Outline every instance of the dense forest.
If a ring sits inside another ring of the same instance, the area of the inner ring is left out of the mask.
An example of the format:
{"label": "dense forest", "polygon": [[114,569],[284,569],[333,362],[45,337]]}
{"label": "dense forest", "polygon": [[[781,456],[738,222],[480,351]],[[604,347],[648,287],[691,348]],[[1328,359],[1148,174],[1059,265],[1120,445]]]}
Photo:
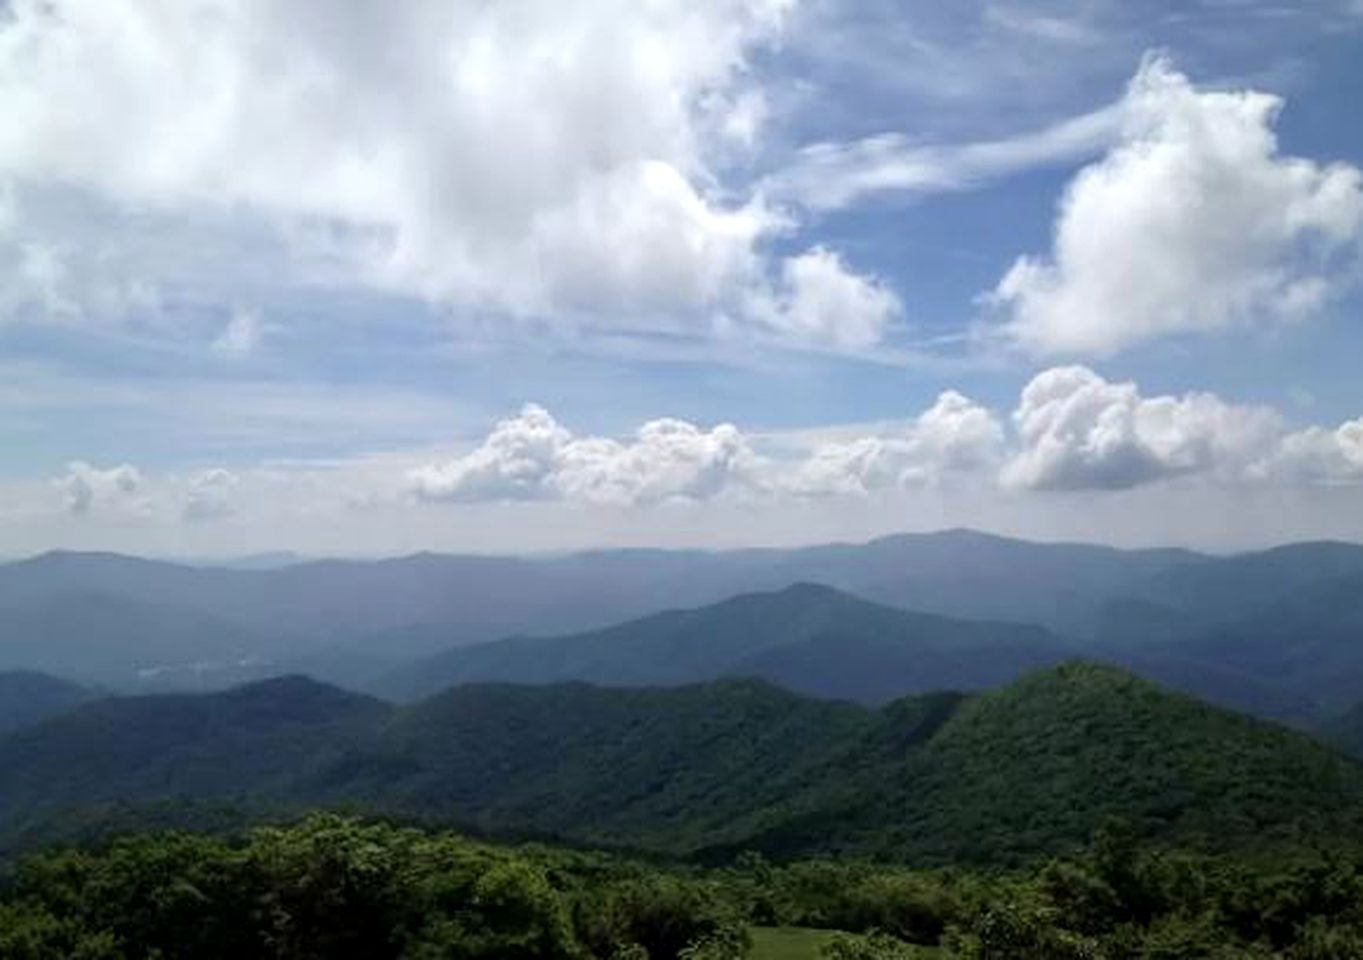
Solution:
{"label": "dense forest", "polygon": [[832,960],[895,960],[918,957],[1118,960],[1127,958],[1284,958],[1290,960],[1343,960],[1363,955],[1363,859],[1302,848],[1286,861],[1219,858],[1140,844],[1134,832],[1117,822],[1103,826],[1084,850],[1009,871],[918,870],[857,860],[813,860],[776,864],[751,853],[711,869],[540,845],[496,846],[448,833],[315,814],[296,823],[217,835],[162,831],[126,835],[85,848],[54,849],[25,858],[0,884],[0,955],[10,960],[139,960],[150,957],[304,960],[344,957],[403,960],[446,958],[562,958],[566,960],[773,960],[804,957]]}
{"label": "dense forest", "polygon": [[1264,850],[1327,838],[1363,841],[1363,765],[1301,733],[1175,694],[1112,667],[1074,661],[1027,676],[1014,684],[974,695],[944,693],[905,698],[878,708],[803,697],[756,680],[728,680],[676,688],[603,688],[584,685],[465,685],[410,706],[395,706],[302,678],[282,678],[219,693],[102,699],[0,738],[0,849],[66,833],[64,824],[104,811],[181,802],[238,810],[239,819],[338,807],[506,835],[535,836],[721,862],[746,850],[781,858],[836,855],[870,856],[917,864],[1017,864],[1082,845],[1109,816],[1123,816],[1152,838],[1209,851]]}

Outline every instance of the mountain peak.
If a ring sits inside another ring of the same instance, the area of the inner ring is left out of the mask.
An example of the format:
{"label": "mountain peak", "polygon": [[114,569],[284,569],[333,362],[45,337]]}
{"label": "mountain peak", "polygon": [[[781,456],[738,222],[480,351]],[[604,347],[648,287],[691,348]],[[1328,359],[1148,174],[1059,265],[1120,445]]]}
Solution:
{"label": "mountain peak", "polygon": [[303,674],[288,674],[240,685],[210,696],[236,705],[276,703],[298,715],[322,715],[332,712],[344,712],[354,708],[380,705],[383,701],[316,680]]}
{"label": "mountain peak", "polygon": [[804,600],[838,600],[852,603],[872,605],[869,601],[865,601],[850,594],[827,585],[810,581],[798,581],[785,587],[769,592],[741,595],[739,596],[777,598],[787,600],[795,599]]}

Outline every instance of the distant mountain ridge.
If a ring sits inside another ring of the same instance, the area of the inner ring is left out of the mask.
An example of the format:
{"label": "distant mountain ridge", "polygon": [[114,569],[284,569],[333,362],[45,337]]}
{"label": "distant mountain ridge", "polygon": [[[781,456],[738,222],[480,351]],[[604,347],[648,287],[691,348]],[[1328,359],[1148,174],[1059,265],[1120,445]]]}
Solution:
{"label": "distant mountain ridge", "polygon": [[[134,692],[215,688],[295,671],[360,689],[373,689],[377,676],[400,676],[405,666],[456,647],[523,637],[578,636],[633,622],[665,610],[704,608],[743,594],[771,593],[808,582],[914,614],[1017,625],[1034,624],[1086,654],[1241,708],[1306,724],[1363,699],[1363,617],[1350,612],[1363,577],[1363,546],[1312,542],[1230,557],[1214,557],[1178,550],[1126,550],[1078,544],[1040,544],[959,530],[890,536],[866,543],[722,552],[629,550],[521,558],[422,554],[383,560],[309,560],[273,569],[202,568],[102,554],[52,554],[0,566],[0,668],[38,670]],[[905,663],[903,646],[833,624],[816,636],[792,623],[779,646],[746,652],[753,662],[687,673],[676,660],[661,683],[750,672],[811,692],[881,699],[919,687],[887,682],[870,691],[870,681],[931,672],[926,654]],[[941,680],[967,687],[1006,679],[1031,660],[997,672],[989,656],[976,656],[978,680],[942,668]],[[59,608],[70,597],[100,597],[108,613],[82,617]],[[813,674],[828,675],[822,687],[803,683]],[[628,677],[595,676],[603,682],[626,682]],[[559,678],[584,675],[577,669],[555,673]]]}
{"label": "distant mountain ridge", "polygon": [[546,683],[576,681],[615,686],[677,685],[745,676],[773,679],[789,690],[877,703],[909,693],[951,688],[972,689],[1008,681],[1025,670],[1061,662],[1076,652],[1043,628],[1027,625],[960,620],[899,610],[859,599],[825,586],[801,583],[768,593],[745,594],[700,608],[666,611],[593,632],[563,637],[520,638],[454,648],[396,671],[377,689],[402,698],[418,697],[468,682]]}
{"label": "distant mountain ridge", "polygon": [[1041,623],[1066,612],[1067,598],[1138,583],[1169,566],[1195,562],[1201,555],[1169,550],[1124,551],[1109,547],[1035,543],[960,530],[937,533],[892,535],[865,543],[718,552],[650,550],[598,551],[551,557],[507,557],[422,553],[382,560],[308,560],[275,569],[236,569],[189,566],[104,553],[55,552],[0,566],[0,608],[64,592],[91,592],[149,603],[171,602],[233,621],[249,629],[332,642],[392,631],[424,624],[448,624],[454,636],[427,653],[456,642],[498,639],[518,633],[558,633],[597,628],[664,609],[709,604],[740,593],[775,590],[803,581],[827,585],[882,603],[941,615]]}
{"label": "distant mountain ridge", "polygon": [[925,863],[959,860],[1013,862],[1083,842],[1106,817],[1122,814],[1152,836],[1213,848],[1270,847],[1277,840],[1363,843],[1363,767],[1302,735],[1174,695],[1116,669],[1071,662],[980,695],[932,694],[895,701],[879,709],[807,698],[749,679],[663,689],[474,684],[398,709],[297,677],[215,694],[105,700],[0,739],[0,828],[30,827],[92,805],[169,799],[230,801],[277,810],[331,805],[459,822],[494,831],[529,832],[708,858],[753,848],[777,856],[848,852]]}
{"label": "distant mountain ridge", "polygon": [[244,678],[231,672],[264,648],[285,649],[296,641],[277,635],[269,639],[236,623],[175,602],[150,602],[104,593],[71,589],[0,607],[0,665],[21,669],[47,671],[90,684],[103,684],[125,689],[139,684],[148,687],[195,686],[201,672],[210,668],[228,671],[228,680]]}
{"label": "distant mountain ridge", "polygon": [[1279,719],[1306,722],[1316,715],[1310,697],[1283,690],[1249,672],[1188,659],[1189,650],[1174,644],[1111,648],[1057,635],[1036,625],[951,618],[902,610],[860,599],[824,585],[796,584],[781,590],[741,595],[708,606],[663,612],[596,631],[558,637],[524,637],[458,647],[412,662],[362,686],[365,690],[391,699],[410,700],[464,683],[499,682],[541,684],[574,681],[610,686],[674,686],[726,678],[760,678],[801,694],[877,704],[908,695],[946,689],[969,691],[1002,685],[1029,671],[1058,664],[1082,655],[1119,665],[1172,688],[1235,709]]}
{"label": "distant mountain ridge", "polygon": [[28,671],[0,671],[0,735],[65,712],[97,696],[95,691],[49,675]]}

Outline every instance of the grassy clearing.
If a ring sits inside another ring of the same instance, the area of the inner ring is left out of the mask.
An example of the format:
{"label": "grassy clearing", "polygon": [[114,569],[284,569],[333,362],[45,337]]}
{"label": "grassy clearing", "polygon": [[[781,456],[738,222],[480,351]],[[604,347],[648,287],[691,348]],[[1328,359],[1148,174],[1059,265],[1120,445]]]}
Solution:
{"label": "grassy clearing", "polygon": [[[829,930],[794,927],[749,927],[752,944],[749,960],[820,960],[820,947],[837,933]],[[920,956],[925,960],[940,957],[940,952],[937,948],[919,947],[913,950],[912,956]]]}
{"label": "grassy clearing", "polygon": [[757,927],[750,930],[752,941],[750,960],[818,960],[820,946],[833,935],[830,931],[790,927]]}

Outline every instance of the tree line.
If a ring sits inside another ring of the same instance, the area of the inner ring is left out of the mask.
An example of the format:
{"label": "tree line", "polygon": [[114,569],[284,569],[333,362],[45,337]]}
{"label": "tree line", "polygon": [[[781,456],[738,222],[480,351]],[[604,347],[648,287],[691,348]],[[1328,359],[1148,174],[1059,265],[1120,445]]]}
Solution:
{"label": "tree line", "polygon": [[403,960],[447,958],[561,958],[567,960],[735,960],[749,955],[751,926],[794,926],[836,931],[821,947],[825,960],[899,960],[916,957],[1126,960],[1139,958],[1250,957],[1331,960],[1363,956],[1363,857],[1302,848],[1292,857],[1258,861],[1149,847],[1118,822],[1104,827],[1082,851],[1011,870],[915,869],[863,861],[822,860],[777,864],[747,853],[726,866],[706,868],[540,845],[500,846],[454,834],[318,813],[294,824],[225,835],[172,831],[136,833],[88,847],[55,848],[28,855],[0,883],[0,956],[13,960],[143,960],[149,958],[320,960],[339,957]]}

